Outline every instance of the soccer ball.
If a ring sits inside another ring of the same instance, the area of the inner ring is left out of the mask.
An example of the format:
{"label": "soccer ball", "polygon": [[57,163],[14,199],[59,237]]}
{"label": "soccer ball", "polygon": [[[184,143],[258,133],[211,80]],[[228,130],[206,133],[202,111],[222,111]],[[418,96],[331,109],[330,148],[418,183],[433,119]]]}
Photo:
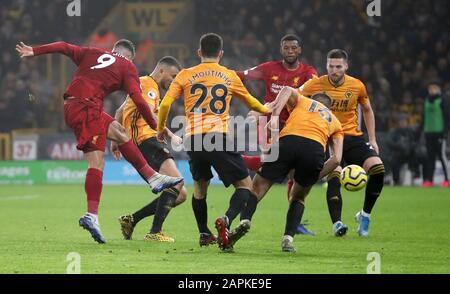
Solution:
{"label": "soccer ball", "polygon": [[361,167],[357,165],[348,165],[342,170],[341,177],[341,184],[346,190],[351,191],[358,191],[364,188],[367,182],[367,175],[364,169]]}

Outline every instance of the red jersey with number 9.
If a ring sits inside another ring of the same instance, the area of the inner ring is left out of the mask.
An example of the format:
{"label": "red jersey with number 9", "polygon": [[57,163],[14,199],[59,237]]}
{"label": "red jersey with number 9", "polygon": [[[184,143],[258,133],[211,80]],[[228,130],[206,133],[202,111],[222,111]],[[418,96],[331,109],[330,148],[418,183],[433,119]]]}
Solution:
{"label": "red jersey with number 9", "polygon": [[71,96],[79,98],[91,98],[103,100],[109,94],[118,90],[123,90],[129,93],[140,93],[138,72],[134,64],[122,56],[102,49],[87,47],[82,47],[62,42],[58,42],[47,45],[39,46],[33,48],[34,55],[39,55],[49,53],[61,53],[71,58],[78,67],[72,81],[64,93],[65,98]]}

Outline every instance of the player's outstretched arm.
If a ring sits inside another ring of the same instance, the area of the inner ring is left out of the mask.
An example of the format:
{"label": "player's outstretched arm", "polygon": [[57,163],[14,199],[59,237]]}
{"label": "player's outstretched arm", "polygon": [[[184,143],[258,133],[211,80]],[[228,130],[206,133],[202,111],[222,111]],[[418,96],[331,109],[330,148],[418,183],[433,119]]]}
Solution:
{"label": "player's outstretched arm", "polygon": [[243,81],[248,80],[263,80],[264,78],[264,74],[262,70],[258,67],[253,67],[253,68],[245,70],[246,71],[236,71],[237,76]]}
{"label": "player's outstretched arm", "polygon": [[61,42],[56,42],[39,46],[32,47],[27,45],[22,42],[16,45],[16,50],[21,58],[28,57],[36,56],[44,54],[57,53],[63,54],[71,58],[73,62],[77,65],[80,63],[86,49],[86,48],[60,41]]}
{"label": "player's outstretched arm", "polygon": [[326,176],[336,168],[340,163],[342,159],[343,145],[343,137],[341,136],[335,136],[337,137],[332,137],[330,144],[332,151],[332,153],[330,157],[325,163],[321,172],[320,171],[319,179],[321,179]]}
{"label": "player's outstretched arm", "polygon": [[27,45],[22,42],[20,42],[20,43],[16,45],[16,50],[18,53],[20,58],[29,57],[35,56],[34,55],[33,49],[32,47]]}
{"label": "player's outstretched arm", "polygon": [[271,108],[273,117],[274,116],[278,116],[279,115],[286,104],[290,107],[293,108],[296,106],[299,95],[298,91],[295,89],[287,86],[282,88],[282,89],[279,93],[276,98],[271,104],[269,108]]}

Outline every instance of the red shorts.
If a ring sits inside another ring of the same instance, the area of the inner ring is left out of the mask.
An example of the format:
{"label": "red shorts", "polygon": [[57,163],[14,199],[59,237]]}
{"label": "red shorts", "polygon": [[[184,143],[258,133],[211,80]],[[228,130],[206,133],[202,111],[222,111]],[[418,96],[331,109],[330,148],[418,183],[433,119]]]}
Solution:
{"label": "red shorts", "polygon": [[73,130],[77,140],[77,148],[85,153],[96,151],[105,151],[107,132],[108,132],[109,124],[115,119],[103,111],[103,104],[101,100],[97,99],[68,98],[64,103],[64,115],[66,124]]}

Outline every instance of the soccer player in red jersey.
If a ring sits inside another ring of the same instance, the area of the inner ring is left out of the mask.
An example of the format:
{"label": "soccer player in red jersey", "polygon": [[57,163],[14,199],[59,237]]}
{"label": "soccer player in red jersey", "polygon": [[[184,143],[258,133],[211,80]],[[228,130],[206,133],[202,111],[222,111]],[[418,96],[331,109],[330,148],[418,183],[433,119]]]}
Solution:
{"label": "soccer player in red jersey", "polygon": [[[310,65],[300,62],[299,57],[302,52],[301,42],[299,37],[292,34],[288,34],[281,39],[280,50],[283,60],[267,62],[247,70],[237,72],[238,76],[244,81],[249,80],[260,80],[264,81],[266,89],[265,102],[272,102],[284,86],[298,88],[314,76],[317,76],[317,71]],[[261,160],[259,156],[243,156],[244,161],[249,169],[256,171],[261,167]],[[284,108],[280,114],[279,119],[279,128],[281,132],[289,115],[287,108]],[[288,182],[288,199],[294,181],[290,178]],[[298,233],[304,233],[309,234],[304,225],[300,225]],[[262,129],[265,126],[259,126],[259,134],[263,134]]]}
{"label": "soccer player in red jersey", "polygon": [[104,164],[104,153],[107,138],[118,143],[120,152],[147,181],[153,192],[158,193],[181,182],[184,178],[178,177],[171,177],[159,174],[150,167],[139,150],[129,138],[124,128],[108,114],[103,111],[103,99],[109,94],[117,90],[123,90],[127,92],[139,110],[144,119],[152,128],[156,129],[156,120],[148,105],[142,97],[136,66],[131,62],[135,55],[135,48],[133,42],[124,39],[117,41],[111,52],[102,49],[87,47],[81,47],[63,42],[57,42],[40,46],[31,47],[23,43],[16,45],[16,50],[21,58],[53,53],[60,53],[69,57],[78,66],[74,77],[64,94],[64,115],[66,123],[73,131],[77,140],[77,148],[83,152],[88,163],[88,169],[86,174],[85,189],[87,196],[87,213],[79,219],[79,225],[90,232],[94,240],[101,244],[106,242],[101,232],[98,220],[98,209],[102,188],[102,180]]}

